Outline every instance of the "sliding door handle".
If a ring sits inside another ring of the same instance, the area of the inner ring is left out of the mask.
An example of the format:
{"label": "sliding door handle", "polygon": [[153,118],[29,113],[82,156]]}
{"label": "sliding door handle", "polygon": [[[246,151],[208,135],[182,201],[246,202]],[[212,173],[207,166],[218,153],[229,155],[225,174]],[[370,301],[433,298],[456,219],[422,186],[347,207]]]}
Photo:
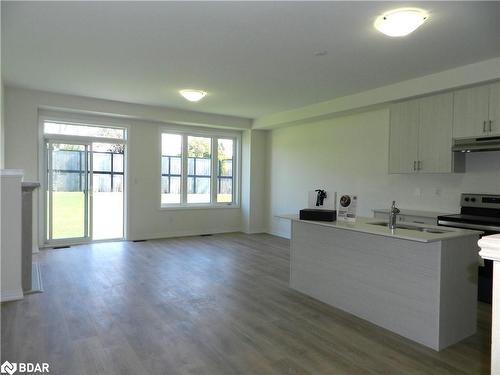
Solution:
{"label": "sliding door handle", "polygon": [[417,162],[418,161],[414,160],[413,165],[413,170],[416,171],[416,168]]}
{"label": "sliding door handle", "polygon": [[492,132],[492,122],[494,121],[490,120],[489,121],[489,132]]}
{"label": "sliding door handle", "polygon": [[421,170],[422,168],[422,161],[419,160],[417,163],[417,170]]}

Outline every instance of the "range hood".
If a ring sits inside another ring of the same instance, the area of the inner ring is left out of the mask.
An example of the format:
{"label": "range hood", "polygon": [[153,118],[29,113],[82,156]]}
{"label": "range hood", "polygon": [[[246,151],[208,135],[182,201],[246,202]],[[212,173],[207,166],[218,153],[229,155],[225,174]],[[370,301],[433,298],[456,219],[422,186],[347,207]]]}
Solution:
{"label": "range hood", "polygon": [[463,139],[458,139],[453,141],[452,151],[457,152],[470,152],[493,151],[500,151],[500,136],[496,136],[494,137],[471,138]]}

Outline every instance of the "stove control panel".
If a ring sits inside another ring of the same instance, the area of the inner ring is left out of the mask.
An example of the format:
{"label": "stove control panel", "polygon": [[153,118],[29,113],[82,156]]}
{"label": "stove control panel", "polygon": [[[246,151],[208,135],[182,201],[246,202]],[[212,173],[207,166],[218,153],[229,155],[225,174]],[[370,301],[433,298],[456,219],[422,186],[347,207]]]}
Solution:
{"label": "stove control panel", "polygon": [[481,194],[463,193],[461,196],[461,207],[469,207],[490,208],[495,208],[500,209],[500,195]]}

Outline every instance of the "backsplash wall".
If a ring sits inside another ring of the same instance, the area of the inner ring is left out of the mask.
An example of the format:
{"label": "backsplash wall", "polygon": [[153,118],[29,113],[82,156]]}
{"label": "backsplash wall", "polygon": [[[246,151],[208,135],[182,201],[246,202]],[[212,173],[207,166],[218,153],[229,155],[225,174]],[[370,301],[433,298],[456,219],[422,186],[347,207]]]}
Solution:
{"label": "backsplash wall", "polygon": [[392,200],[396,200],[398,207],[405,208],[455,213],[459,210],[460,193],[467,192],[500,194],[500,152],[473,153],[466,155],[466,173],[456,174],[428,174],[388,175],[389,112],[388,108],[374,111],[274,130],[270,132],[269,149],[270,160],[269,171],[270,219],[270,233],[289,238],[291,222],[274,217],[279,214],[296,213],[307,205],[307,191],[319,188],[358,195],[358,215],[372,217],[372,209],[389,207]]}

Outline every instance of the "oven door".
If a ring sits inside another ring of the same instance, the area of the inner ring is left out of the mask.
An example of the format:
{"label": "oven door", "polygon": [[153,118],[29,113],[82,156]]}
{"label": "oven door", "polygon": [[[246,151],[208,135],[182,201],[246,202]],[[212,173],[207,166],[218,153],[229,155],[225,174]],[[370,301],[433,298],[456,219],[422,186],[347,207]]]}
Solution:
{"label": "oven door", "polygon": [[[492,302],[493,273],[493,261],[485,259],[484,261],[484,265],[480,265],[478,268],[478,300],[486,303],[491,304]],[[484,232],[480,237],[486,236],[499,233],[499,232],[490,230],[491,229],[484,226],[474,225],[474,229],[472,225],[467,223],[453,222],[442,220],[438,220],[438,226],[442,226],[463,229],[480,230]]]}

